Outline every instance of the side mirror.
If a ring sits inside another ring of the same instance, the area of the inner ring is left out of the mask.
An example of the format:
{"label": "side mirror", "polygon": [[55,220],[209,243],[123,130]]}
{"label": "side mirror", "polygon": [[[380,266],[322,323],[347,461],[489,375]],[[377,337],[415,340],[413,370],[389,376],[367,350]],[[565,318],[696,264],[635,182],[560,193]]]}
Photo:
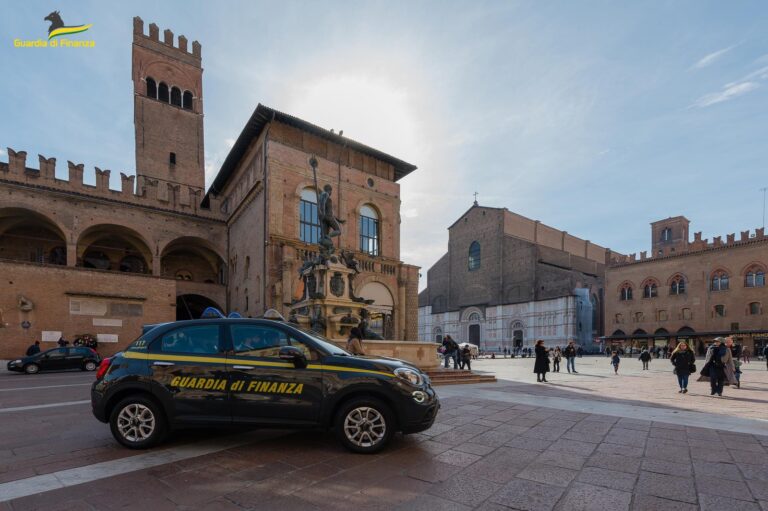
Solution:
{"label": "side mirror", "polygon": [[279,358],[283,360],[292,361],[297,368],[305,368],[307,365],[307,360],[303,352],[298,348],[294,346],[285,346],[280,348],[279,353]]}

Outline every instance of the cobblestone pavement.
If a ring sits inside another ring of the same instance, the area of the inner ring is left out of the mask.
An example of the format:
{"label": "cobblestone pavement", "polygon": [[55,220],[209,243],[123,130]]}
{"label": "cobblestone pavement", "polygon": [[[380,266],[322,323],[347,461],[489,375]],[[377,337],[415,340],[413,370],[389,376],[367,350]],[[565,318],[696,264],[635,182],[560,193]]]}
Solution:
{"label": "cobblestone pavement", "polygon": [[[161,448],[138,453],[120,448],[111,438],[107,427],[91,417],[87,403],[45,408],[22,407],[77,402],[86,398],[92,376],[76,373],[24,376],[0,374],[0,510],[160,509],[369,510],[601,510],[768,510],[768,427],[754,416],[768,418],[766,402],[753,403],[754,413],[740,419],[762,435],[707,428],[709,422],[687,412],[697,410],[715,416],[729,400],[690,395],[682,397],[702,400],[702,407],[677,407],[674,400],[660,406],[671,412],[679,411],[682,418],[677,424],[616,415],[618,405],[641,411],[657,406],[658,395],[638,396],[629,401],[616,394],[661,386],[653,376],[615,377],[607,397],[603,391],[601,363],[592,371],[583,365],[584,376],[551,374],[552,386],[530,383],[530,362],[497,360],[477,363],[478,369],[494,369],[502,379],[499,384],[440,388],[444,403],[434,427],[423,434],[399,437],[388,450],[372,457],[345,452],[328,433],[259,431],[253,433],[201,430],[181,433]],[[568,401],[611,413],[591,413],[511,402],[520,399]],[[66,487],[10,500],[5,497],[25,486],[45,483],[48,479],[67,482]],[[132,464],[128,472],[106,478],[120,464]],[[751,382],[763,381],[756,368]],[[38,388],[58,385],[72,385],[58,389]],[[665,384],[664,392],[680,397]],[[726,389],[726,395],[736,395],[737,389]],[[673,376],[658,374],[669,382]]]}

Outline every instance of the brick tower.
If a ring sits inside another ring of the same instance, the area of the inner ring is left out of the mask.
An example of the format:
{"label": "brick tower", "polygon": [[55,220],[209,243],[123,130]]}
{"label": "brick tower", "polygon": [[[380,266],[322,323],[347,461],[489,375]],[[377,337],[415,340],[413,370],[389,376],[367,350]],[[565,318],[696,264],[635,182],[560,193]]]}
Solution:
{"label": "brick tower", "polygon": [[677,216],[658,221],[651,223],[652,231],[652,255],[655,257],[664,256],[687,251],[689,242],[689,220],[682,216]]}
{"label": "brick tower", "polygon": [[153,23],[149,25],[149,35],[144,34],[144,21],[136,16],[133,21],[132,76],[134,87],[134,118],[135,130],[137,188],[140,194],[147,181],[157,181],[160,187],[164,181],[172,186],[187,186],[195,190],[202,190],[204,186],[204,150],[201,45],[196,41],[192,42],[191,54],[187,49],[188,39],[182,35],[178,37],[178,45],[174,47],[174,33],[167,28],[163,34],[163,40],[159,40],[159,27]]}

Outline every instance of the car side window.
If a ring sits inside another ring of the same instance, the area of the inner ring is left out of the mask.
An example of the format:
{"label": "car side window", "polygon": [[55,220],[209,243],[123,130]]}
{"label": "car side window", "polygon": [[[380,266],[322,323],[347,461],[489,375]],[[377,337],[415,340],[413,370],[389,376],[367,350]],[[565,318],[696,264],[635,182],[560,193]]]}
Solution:
{"label": "car side window", "polygon": [[220,327],[216,324],[210,325],[200,325],[184,327],[166,333],[162,336],[161,343],[161,351],[165,353],[206,354],[216,354],[220,352],[221,343],[220,340]]}
{"label": "car side window", "polygon": [[51,351],[47,353],[48,358],[62,358],[66,356],[67,356],[68,350],[67,348],[58,348],[60,349],[51,350]]}
{"label": "car side window", "polygon": [[308,360],[317,360],[317,354],[305,344],[290,337],[282,330],[268,326],[254,325],[231,325],[230,328],[235,354],[242,356],[273,358],[279,358],[279,351],[282,346],[295,346],[303,351]]}

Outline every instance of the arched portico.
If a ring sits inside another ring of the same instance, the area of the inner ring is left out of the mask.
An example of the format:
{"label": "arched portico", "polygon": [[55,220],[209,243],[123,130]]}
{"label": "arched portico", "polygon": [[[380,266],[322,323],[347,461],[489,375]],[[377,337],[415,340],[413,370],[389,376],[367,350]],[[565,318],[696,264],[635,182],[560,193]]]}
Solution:
{"label": "arched portico", "polygon": [[77,240],[77,265],[81,267],[144,274],[152,273],[152,266],[153,258],[149,243],[144,237],[134,230],[124,226],[112,224],[98,224],[90,227],[83,231]]}
{"label": "arched portico", "polygon": [[25,208],[8,207],[0,209],[0,259],[49,264],[67,265],[66,237],[63,230],[51,219],[44,215]]}

